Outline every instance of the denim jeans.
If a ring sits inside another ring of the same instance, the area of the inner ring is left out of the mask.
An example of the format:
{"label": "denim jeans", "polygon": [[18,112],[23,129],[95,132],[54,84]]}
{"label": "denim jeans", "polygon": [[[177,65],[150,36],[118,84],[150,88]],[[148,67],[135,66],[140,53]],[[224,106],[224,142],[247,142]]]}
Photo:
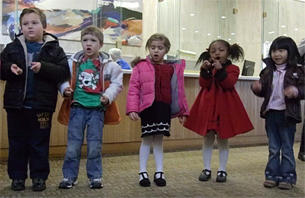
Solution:
{"label": "denim jeans", "polygon": [[295,166],[295,161],[293,147],[296,129],[296,123],[288,123],[285,119],[285,111],[269,110],[266,115],[266,121],[265,126],[268,138],[269,148],[269,157],[267,165],[265,171],[265,175],[266,179],[271,180],[278,182],[287,182],[295,185],[297,177],[295,169],[296,165]]}
{"label": "denim jeans", "polygon": [[104,121],[104,111],[96,110],[89,109],[80,107],[72,107],[71,109],[68,128],[68,136],[67,147],[63,167],[63,174],[64,178],[70,178],[68,179],[76,180],[78,176],[81,154],[81,148],[83,143],[85,131],[87,127],[86,133],[87,143],[87,161],[86,166],[87,172],[87,176],[89,179],[100,178],[102,177],[102,156],[101,152],[102,146],[102,141]]}

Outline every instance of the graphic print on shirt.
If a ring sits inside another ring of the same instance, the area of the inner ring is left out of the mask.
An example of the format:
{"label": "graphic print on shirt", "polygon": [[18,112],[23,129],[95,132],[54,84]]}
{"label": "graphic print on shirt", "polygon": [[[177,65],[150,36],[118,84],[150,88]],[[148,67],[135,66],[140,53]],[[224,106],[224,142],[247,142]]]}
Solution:
{"label": "graphic print on shirt", "polygon": [[85,92],[90,93],[98,93],[101,91],[100,76],[100,72],[92,62],[92,61],[89,60],[81,64],[79,71],[77,86],[85,91]]}

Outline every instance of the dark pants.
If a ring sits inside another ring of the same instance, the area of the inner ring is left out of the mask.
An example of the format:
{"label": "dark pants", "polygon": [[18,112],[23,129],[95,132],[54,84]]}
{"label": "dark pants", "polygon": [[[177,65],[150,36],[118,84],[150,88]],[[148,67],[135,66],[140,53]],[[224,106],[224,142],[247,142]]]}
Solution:
{"label": "dark pants", "polygon": [[299,152],[300,153],[303,155],[305,154],[305,121],[304,119],[302,131],[301,142]]}
{"label": "dark pants", "polygon": [[7,119],[8,131],[9,147],[8,172],[10,179],[26,179],[27,177],[28,164],[29,162],[30,176],[31,179],[36,178],[47,179],[50,171],[49,162],[49,144],[51,127],[52,119],[52,113],[41,110],[23,109],[19,110],[15,110],[9,109],[7,112]]}

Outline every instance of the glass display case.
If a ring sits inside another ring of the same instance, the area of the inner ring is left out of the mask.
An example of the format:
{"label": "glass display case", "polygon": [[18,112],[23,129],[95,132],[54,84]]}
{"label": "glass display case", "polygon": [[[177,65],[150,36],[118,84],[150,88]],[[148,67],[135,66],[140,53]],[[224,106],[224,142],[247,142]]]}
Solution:
{"label": "glass display case", "polygon": [[267,56],[270,43],[277,37],[282,35],[292,37],[297,44],[301,39],[305,37],[305,30],[304,25],[305,17],[304,13],[305,7],[305,2],[302,0],[248,0],[246,1],[240,0],[159,0],[158,9],[158,31],[168,36],[172,44],[172,48],[169,54],[172,57],[181,58],[187,60],[187,70],[198,71],[198,68],[194,67],[197,59],[203,51],[205,51],[213,40],[220,39],[227,40],[230,44],[237,43],[244,49],[245,55],[245,61],[234,63],[242,69],[246,62],[254,62],[254,77],[258,75],[263,66],[261,59]]}

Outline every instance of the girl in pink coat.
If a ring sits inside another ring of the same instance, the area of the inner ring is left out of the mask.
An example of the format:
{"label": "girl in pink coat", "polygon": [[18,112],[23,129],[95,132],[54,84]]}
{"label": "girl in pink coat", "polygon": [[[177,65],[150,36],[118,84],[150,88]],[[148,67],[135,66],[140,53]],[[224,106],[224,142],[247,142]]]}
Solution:
{"label": "girl in pink coat", "polygon": [[142,141],[139,154],[140,162],[140,168],[139,173],[140,177],[139,184],[144,187],[150,186],[150,182],[146,168],[150,152],[150,145],[153,144],[153,151],[156,163],[156,171],[154,175],[154,181],[157,186],[165,186],[166,182],[163,171],[163,136],[170,136],[170,126],[171,118],[178,117],[181,124],[183,124],[189,114],[188,107],[184,91],[184,76],[185,60],[174,60],[168,61],[164,60],[164,56],[170,49],[171,44],[169,40],[165,35],[156,33],[151,36],[148,40],[145,48],[149,50],[149,56],[145,59],[135,59],[132,63],[134,66],[131,76],[127,98],[127,105],[126,114],[131,120],[135,121],[141,118],[142,136]]}

